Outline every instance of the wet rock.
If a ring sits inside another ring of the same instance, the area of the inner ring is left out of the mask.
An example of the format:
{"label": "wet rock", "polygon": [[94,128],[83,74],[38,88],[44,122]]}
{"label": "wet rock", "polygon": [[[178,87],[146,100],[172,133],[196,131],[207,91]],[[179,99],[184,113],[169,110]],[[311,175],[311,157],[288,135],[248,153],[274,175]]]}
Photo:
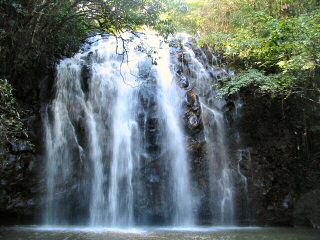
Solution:
{"label": "wet rock", "polygon": [[153,59],[147,58],[146,60],[140,63],[139,63],[138,67],[139,71],[139,77],[143,79],[148,79],[150,75],[152,66],[153,65],[152,60]]}
{"label": "wet rock", "polygon": [[36,204],[34,200],[35,199],[29,199],[27,202],[26,206],[29,208],[33,208]]}
{"label": "wet rock", "polygon": [[179,85],[180,87],[185,89],[189,87],[189,83],[188,79],[184,76],[179,80]]}
{"label": "wet rock", "polygon": [[81,87],[84,93],[87,93],[89,89],[89,81],[92,73],[91,72],[91,68],[90,64],[85,64],[82,66],[81,73]]}
{"label": "wet rock", "polygon": [[186,102],[187,102],[188,107],[190,107],[194,110],[196,110],[201,107],[200,106],[199,97],[193,92],[195,91],[188,91],[187,94]]}
{"label": "wet rock", "polygon": [[194,115],[191,115],[188,119],[188,127],[191,129],[193,129],[199,126],[200,120],[197,116],[193,114]]}
{"label": "wet rock", "polygon": [[[11,219],[14,223],[18,223],[17,216],[28,218],[35,214],[36,207],[38,207],[36,197],[39,193],[39,189],[33,193],[29,190],[34,186],[39,184],[37,175],[38,173],[39,166],[34,156],[34,149],[25,141],[21,140],[10,144],[7,150],[4,151],[3,155],[3,159],[0,163],[0,224],[7,224],[6,219]],[[33,160],[34,165],[38,165],[38,167],[33,166],[31,170],[28,167]],[[31,198],[34,204],[26,204]]]}
{"label": "wet rock", "polygon": [[32,159],[31,159],[28,165],[28,169],[27,167],[28,172],[32,173],[35,167],[35,161]]}
{"label": "wet rock", "polygon": [[32,148],[28,142],[24,141],[19,141],[17,142],[11,143],[10,150],[13,152],[19,152],[32,151]]}
{"label": "wet rock", "polygon": [[316,189],[316,190],[311,191],[301,196],[295,205],[294,216],[295,221],[295,225],[299,226],[303,226],[312,227],[318,229],[320,229],[320,208],[319,210],[320,202],[320,189]]}
{"label": "wet rock", "polygon": [[[305,221],[303,215],[308,213],[306,211],[299,214],[301,221],[296,221],[294,211],[297,205],[293,203],[302,196],[313,189],[319,189],[319,179],[312,169],[319,169],[319,162],[310,160],[308,156],[317,149],[311,139],[306,146],[303,137],[303,128],[301,128],[303,113],[300,106],[303,103],[293,98],[287,99],[285,103],[280,99],[267,96],[262,96],[254,92],[248,90],[241,93],[243,103],[240,116],[238,120],[232,121],[233,126],[238,126],[241,138],[241,142],[233,142],[234,146],[245,146],[249,151],[242,152],[240,156],[242,159],[239,166],[242,173],[247,177],[248,183],[248,192],[251,214],[252,219],[256,219],[259,224],[278,225],[293,225]],[[313,139],[317,139],[319,135],[313,135]],[[234,115],[232,109],[230,116]],[[231,104],[231,109],[235,108]],[[310,117],[309,122],[313,119]]]}
{"label": "wet rock", "polygon": [[153,132],[157,131],[159,123],[158,122],[158,118],[149,118],[147,121],[147,129],[149,132]]}

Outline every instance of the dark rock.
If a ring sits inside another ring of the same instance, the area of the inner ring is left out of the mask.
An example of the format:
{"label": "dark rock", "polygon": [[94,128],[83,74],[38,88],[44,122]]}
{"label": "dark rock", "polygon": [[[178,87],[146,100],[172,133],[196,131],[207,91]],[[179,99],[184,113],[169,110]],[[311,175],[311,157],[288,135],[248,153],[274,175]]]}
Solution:
{"label": "dark rock", "polygon": [[309,192],[308,192],[299,198],[299,199],[295,205],[294,216],[295,221],[295,225],[300,226],[305,226],[320,229],[320,208],[319,210],[320,202],[320,189],[316,189]]}
{"label": "dark rock", "polygon": [[[236,108],[235,99],[230,98],[222,109],[228,120],[227,127],[227,137],[234,152],[244,148],[240,155],[231,153],[233,165],[239,164],[240,173],[246,177],[247,189],[242,188],[243,180],[236,181],[236,206],[239,223],[257,223],[263,225],[301,225],[319,228],[320,224],[319,202],[320,190],[320,176],[316,169],[320,169],[319,150],[319,130],[311,128],[320,122],[319,108],[309,102],[304,102],[299,98],[289,97],[285,99],[259,94],[253,89],[246,89],[239,94],[243,102],[240,118],[235,117]],[[163,214],[167,212],[164,198],[169,194],[164,187],[170,183],[164,181],[168,173],[168,164],[157,164],[166,160],[166,153],[163,149],[159,127],[163,127],[163,116],[159,116],[156,102],[157,90],[156,84],[150,82],[142,86],[138,94],[142,109],[137,113],[138,128],[145,133],[143,141],[148,142],[141,158],[140,174],[134,177],[135,181],[147,182],[136,194],[137,206],[134,212],[145,212],[144,216],[139,219],[139,223],[161,223],[169,217]],[[40,157],[42,149],[35,151],[22,140],[0,148],[0,223],[5,223],[8,216],[13,217],[15,223],[19,223],[19,218],[35,216],[45,201],[41,194],[44,190],[45,181],[42,175],[44,165]],[[207,220],[212,218],[210,211],[208,174],[203,124],[203,120],[209,128],[216,128],[213,114],[202,113],[199,99],[188,79],[196,73],[186,65],[191,64],[191,55],[181,49],[176,49],[179,63],[177,67],[177,81],[181,89],[183,108],[183,122],[187,136],[186,143],[192,169],[193,189],[199,197],[199,217],[203,223],[212,224]],[[40,106],[33,106],[34,110],[23,121],[31,130],[30,135],[37,146],[43,147],[40,116],[37,112]],[[46,111],[45,106],[52,93],[53,77],[46,77],[41,80],[39,99],[41,99],[42,111]],[[57,199],[63,203],[67,198],[70,203],[76,195],[81,197],[79,183],[70,181],[65,184],[69,187],[62,189]],[[85,93],[88,89],[88,81],[91,75],[90,62],[94,52],[88,52],[81,72],[82,78],[81,87]],[[227,70],[218,68],[208,72],[211,77],[223,85],[223,79],[231,73]],[[215,56],[207,49],[203,50],[196,47],[195,52],[199,58],[213,62],[221,61]],[[74,105],[73,117],[79,116],[76,132],[81,132],[80,106]],[[147,70],[140,66],[140,76],[149,81],[152,77]],[[83,46],[81,50],[87,52],[92,42],[88,41]],[[234,131],[237,127],[242,141],[236,139]],[[244,212],[247,208],[243,203],[248,200],[249,214]],[[80,213],[82,204],[73,207]],[[74,149],[75,155],[79,155],[79,149]],[[26,91],[20,85],[21,93]],[[247,199],[239,197],[247,194]],[[26,86],[27,93],[31,86]],[[34,98],[34,94],[30,94],[30,98]],[[149,62],[148,69],[153,64]],[[83,173],[79,170],[79,177]],[[144,198],[146,191],[148,196]]]}
{"label": "dark rock", "polygon": [[198,125],[199,127],[200,120],[197,116],[193,114],[194,115],[189,116],[188,121],[188,127],[191,129],[193,129],[197,127]]}
{"label": "dark rock", "polygon": [[[81,73],[81,87],[84,93],[87,93],[89,89],[89,80],[91,76],[92,72],[91,74],[91,68],[90,64],[86,64],[82,66]],[[87,61],[89,61],[88,59]]]}
{"label": "dark rock", "polygon": [[189,87],[189,83],[188,79],[184,76],[183,75],[179,81],[179,85],[181,88],[185,88],[184,89]]}
{"label": "dark rock", "polygon": [[[292,226],[296,221],[294,212],[295,206],[294,202],[309,191],[313,189],[318,189],[320,180],[313,170],[319,168],[319,161],[312,161],[309,154],[317,158],[314,154],[317,148],[314,142],[304,140],[303,117],[302,105],[307,106],[294,98],[289,98],[284,103],[282,99],[259,95],[256,92],[247,90],[241,93],[242,101],[241,115],[238,120],[234,118],[235,114],[233,114],[234,110],[229,111],[229,109],[234,109],[233,104],[226,105],[226,112],[230,112],[231,124],[239,128],[239,133],[242,141],[231,143],[236,147],[249,150],[243,151],[238,155],[241,160],[239,163],[240,170],[247,177],[248,187],[248,196],[250,208],[250,216],[260,224],[267,225],[281,225]],[[310,117],[307,124],[313,124],[314,119]],[[313,135],[313,139],[317,139],[320,135]],[[314,107],[309,107],[313,110],[309,113],[311,117]],[[301,212],[300,218],[306,212]]]}

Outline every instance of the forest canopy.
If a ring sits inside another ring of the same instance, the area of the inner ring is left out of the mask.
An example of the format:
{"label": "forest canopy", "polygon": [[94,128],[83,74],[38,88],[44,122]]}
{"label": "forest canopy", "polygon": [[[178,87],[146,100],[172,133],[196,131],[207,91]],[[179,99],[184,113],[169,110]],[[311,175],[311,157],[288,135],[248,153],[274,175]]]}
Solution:
{"label": "forest canopy", "polygon": [[165,6],[163,1],[149,0],[117,0],[113,1],[101,0],[84,1],[80,0],[0,0],[0,35],[1,57],[2,66],[0,72],[1,78],[6,79],[15,84],[22,80],[23,76],[37,72],[39,68],[45,69],[56,62],[56,60],[63,56],[67,56],[77,51],[80,45],[90,32],[107,32],[112,34],[116,34],[126,30],[135,31],[139,26],[148,25],[152,26],[157,24],[158,16]]}
{"label": "forest canopy", "polygon": [[152,27],[165,36],[175,32],[185,31],[195,36],[200,43],[210,49],[220,58],[223,65],[235,70],[236,75],[224,81],[220,90],[221,95],[232,95],[243,89],[252,87],[262,93],[285,97],[293,94],[318,104],[319,100],[320,28],[320,1],[315,0],[161,0],[37,0],[0,0],[0,58],[1,62],[0,75],[0,86],[2,98],[0,135],[8,139],[13,139],[24,131],[17,108],[19,102],[37,104],[40,98],[39,87],[44,81],[45,76],[53,75],[55,65],[59,59],[74,54],[90,33],[105,32],[112,34],[120,34],[125,31],[137,31],[143,26]]}
{"label": "forest canopy", "polygon": [[33,110],[38,105],[41,98],[39,88],[44,84],[48,84],[48,79],[52,79],[54,74],[54,67],[58,60],[66,56],[70,56],[76,52],[90,33],[106,32],[112,34],[119,34],[124,31],[135,31],[144,25],[155,26],[159,21],[160,14],[166,8],[165,1],[153,0],[93,0],[89,1],[83,0],[0,0],[0,89],[1,97],[0,122],[0,135],[4,140],[11,141],[24,135],[25,130],[21,122],[18,105],[27,105],[21,108]]}
{"label": "forest canopy", "polygon": [[[8,80],[15,88],[19,88],[24,82],[23,95],[33,95],[41,77],[54,66],[58,59],[72,54],[77,51],[88,34],[94,32],[107,32],[113,34],[118,34],[124,31],[137,31],[142,26],[153,27],[165,36],[178,31],[186,31],[193,35],[204,45],[208,46],[222,59],[224,64],[235,69],[238,74],[223,85],[222,93],[231,94],[246,86],[255,85],[264,92],[270,92],[278,94],[304,93],[304,87],[319,93],[317,79],[319,74],[320,54],[320,42],[319,38],[320,20],[320,1],[316,0],[183,0],[88,0],[0,0],[0,57],[2,65],[0,71],[0,78]],[[252,78],[253,72],[265,76],[264,78]]]}
{"label": "forest canopy", "polygon": [[175,24],[177,28],[192,33],[199,38],[203,45],[207,45],[218,55],[222,58],[224,64],[236,70],[237,75],[225,83],[222,89],[222,94],[233,94],[242,88],[254,85],[263,92],[285,95],[295,94],[313,101],[320,102],[316,97],[319,93],[320,37],[319,33],[320,25],[320,1],[316,0],[214,0],[207,1],[199,0],[180,1],[180,7],[166,16]]}

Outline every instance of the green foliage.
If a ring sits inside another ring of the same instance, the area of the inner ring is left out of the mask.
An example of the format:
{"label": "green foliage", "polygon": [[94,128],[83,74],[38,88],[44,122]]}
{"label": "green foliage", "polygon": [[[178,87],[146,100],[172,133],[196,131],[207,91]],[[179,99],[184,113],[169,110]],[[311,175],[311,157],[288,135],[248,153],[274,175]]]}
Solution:
{"label": "green foliage", "polygon": [[37,88],[38,82],[34,79],[40,79],[43,74],[40,70],[45,70],[49,66],[53,66],[57,59],[70,55],[79,49],[80,45],[86,37],[89,32],[107,32],[113,34],[118,34],[124,31],[135,31],[142,25],[148,25],[153,26],[159,23],[159,16],[164,6],[164,1],[148,0],[94,0],[90,1],[80,0],[32,0],[28,1],[20,0],[0,0],[0,49],[1,53],[0,58],[3,64],[0,70],[0,77],[8,79],[13,84],[16,89],[21,89],[22,81],[27,81],[27,85],[31,85],[31,90]]}
{"label": "green foliage", "polygon": [[10,84],[6,80],[0,79],[0,138],[1,140],[0,145],[7,141],[8,142],[13,142],[17,140],[15,139],[22,138],[27,138],[28,136],[25,128],[20,118],[19,110],[18,112],[17,107],[16,101],[12,93],[12,88]]}
{"label": "green foliage", "polygon": [[[76,52],[89,33],[106,32],[113,34],[120,34],[125,31],[134,31],[143,25],[153,26],[158,25],[169,25],[159,21],[159,16],[165,6],[166,0],[93,0],[89,1],[83,0],[0,0],[0,79],[6,79],[11,83],[1,80],[1,107],[0,144],[9,141],[14,141],[19,137],[24,137],[25,133],[16,105],[13,95],[18,96],[18,100],[27,104],[33,104],[37,102],[39,96],[38,89],[41,80],[46,76],[51,76],[56,62],[64,56],[69,56]],[[10,84],[14,87],[15,91],[13,91]]]}
{"label": "green foliage", "polygon": [[285,91],[287,86],[283,80],[286,76],[274,75],[266,75],[262,72],[256,69],[250,69],[246,71],[233,76],[229,79],[226,80],[220,89],[220,95],[233,95],[241,90],[245,88],[252,87],[259,90],[262,93],[271,93],[276,94],[281,93]]}
{"label": "green foliage", "polygon": [[135,31],[139,26],[146,25],[153,26],[157,24],[159,15],[164,8],[165,0],[155,1],[157,0],[118,0],[114,1],[108,0],[100,0],[84,1],[79,0],[77,4],[77,10],[83,17],[86,21],[87,26],[91,30],[101,31],[116,34],[122,31]]}
{"label": "green foliage", "polygon": [[[211,45],[217,51],[224,55],[225,59],[230,65],[241,67],[244,69],[254,68],[262,71],[266,74],[277,74],[283,77],[283,79],[287,80],[286,85],[290,88],[298,87],[309,78],[313,76],[315,72],[320,66],[320,41],[318,29],[320,29],[320,16],[319,12],[292,17],[288,17],[277,19],[263,13],[256,13],[256,20],[255,28],[245,28],[237,29],[237,33],[212,33],[205,37],[203,40]],[[277,91],[279,81],[274,81],[273,85]]]}
{"label": "green foliage", "polygon": [[186,1],[188,4],[185,3],[185,1],[177,0],[162,0],[162,8],[159,15],[158,21],[153,25],[154,29],[166,38],[170,35],[172,35],[178,31],[185,31],[189,32],[196,33],[198,27],[195,19],[201,19],[198,17],[199,13],[199,8],[198,3],[202,4],[202,0],[194,2],[195,1]]}
{"label": "green foliage", "polygon": [[281,19],[276,19],[270,16],[261,13],[257,15],[255,29],[246,28],[244,29],[238,29],[236,33],[213,33],[205,37],[204,41],[208,42],[215,50],[222,52],[230,60],[244,60],[248,67],[253,67],[264,70],[268,72],[276,72],[293,73],[297,71],[311,71],[316,69],[319,65],[320,53],[320,49],[319,45],[320,41],[318,30],[320,26],[320,14],[317,13],[295,17],[288,17]]}
{"label": "green foliage", "polygon": [[49,66],[54,64],[56,58],[70,54],[78,48],[87,31],[86,27],[82,24],[82,20],[76,17],[78,13],[73,7],[74,1],[65,1],[59,0],[55,1],[45,0],[34,0],[30,1],[12,0],[10,1],[0,1],[0,49],[1,53],[0,57],[2,64],[0,71],[0,77],[8,79],[14,86],[18,90],[25,88],[25,94],[29,94],[38,86],[38,81],[43,73],[45,73]]}
{"label": "green foliage", "polygon": [[169,36],[174,34],[176,31],[176,27],[172,19],[165,19],[158,21],[158,22],[154,27],[155,30],[166,39],[168,39]]}
{"label": "green foliage", "polygon": [[[184,15],[177,10],[177,14],[183,16],[190,14],[194,25],[188,24],[197,31],[188,31],[192,33],[198,31],[201,36],[201,43],[212,47],[216,54],[222,56],[226,64],[242,74],[232,79],[226,86],[223,91],[227,88],[234,89],[251,85],[254,77],[253,73],[257,74],[255,84],[259,83],[259,89],[269,92],[282,94],[297,93],[296,88],[301,94],[301,89],[311,87],[314,92],[318,91],[319,83],[316,81],[320,67],[320,2],[316,0],[272,0],[268,1],[250,0],[214,0],[210,1],[190,0],[186,2],[188,10]],[[180,21],[177,25],[187,23]],[[234,88],[229,85],[234,83]],[[265,75],[264,79],[261,74]]]}

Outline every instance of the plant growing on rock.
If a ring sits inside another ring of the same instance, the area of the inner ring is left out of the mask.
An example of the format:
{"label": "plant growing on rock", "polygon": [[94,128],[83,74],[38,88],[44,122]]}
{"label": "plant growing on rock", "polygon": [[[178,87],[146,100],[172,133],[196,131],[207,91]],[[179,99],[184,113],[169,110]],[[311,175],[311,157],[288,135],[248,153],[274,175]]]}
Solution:
{"label": "plant growing on rock", "polygon": [[28,138],[27,132],[21,120],[19,112],[17,109],[17,104],[12,92],[12,87],[6,80],[0,79],[0,139],[2,140],[0,143],[0,148],[3,143],[7,142],[11,143],[15,141],[19,138]]}

